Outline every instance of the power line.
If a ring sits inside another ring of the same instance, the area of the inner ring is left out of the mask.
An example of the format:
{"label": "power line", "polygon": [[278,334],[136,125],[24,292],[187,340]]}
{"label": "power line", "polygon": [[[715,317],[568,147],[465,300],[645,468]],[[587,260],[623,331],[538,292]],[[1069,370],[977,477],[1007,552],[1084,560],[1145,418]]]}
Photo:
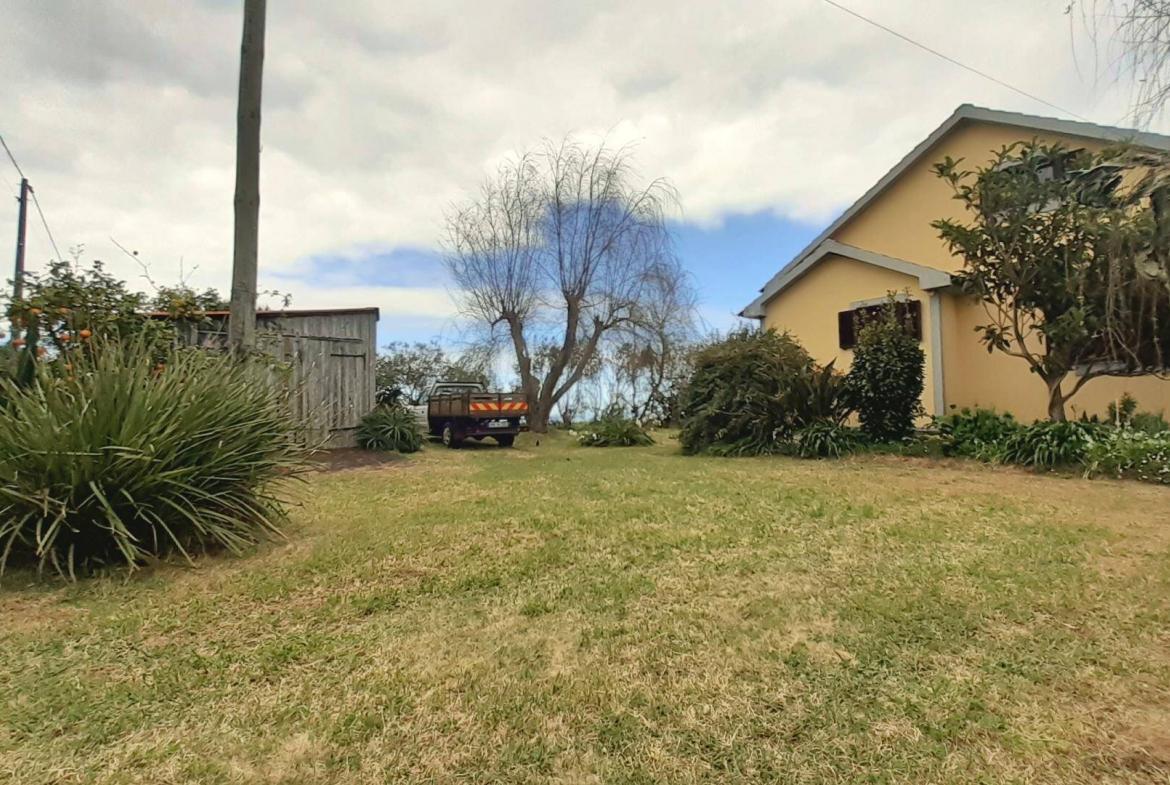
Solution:
{"label": "power line", "polygon": [[19,174],[22,179],[26,178],[24,174],[11,151],[4,139],[2,134],[0,134],[0,145],[2,145],[10,161]]}
{"label": "power line", "polygon": [[979,76],[1011,91],[1070,116],[1086,122],[1092,122],[1087,118],[1026,91],[987,73],[945,54],[859,13],[833,0],[824,0],[824,2],[854,17],[882,30],[912,45],[963,69]]}
{"label": "power line", "polygon": [[29,191],[32,197],[32,200],[55,253],[57,261],[61,261],[62,257],[56,243],[53,235],[50,229],[34,189],[30,186]]}
{"label": "power line", "polygon": [[[37,198],[35,191],[30,184],[29,191],[34,205],[58,260],[62,259],[60,252],[46,218]],[[8,158],[22,179],[27,179],[9,147],[4,139],[2,134],[0,134],[0,144],[6,153]]]}

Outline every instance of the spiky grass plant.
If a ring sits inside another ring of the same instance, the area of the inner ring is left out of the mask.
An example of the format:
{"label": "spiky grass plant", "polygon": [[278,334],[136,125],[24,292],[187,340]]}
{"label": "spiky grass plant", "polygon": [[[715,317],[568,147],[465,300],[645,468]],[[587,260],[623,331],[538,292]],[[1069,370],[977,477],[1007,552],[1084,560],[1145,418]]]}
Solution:
{"label": "spiky grass plant", "polygon": [[418,451],[422,445],[422,436],[419,424],[413,412],[401,406],[380,406],[363,417],[359,425],[356,437],[359,446],[367,450],[390,451],[409,453]]}
{"label": "spiky grass plant", "polygon": [[263,367],[196,350],[173,349],[161,364],[145,345],[105,346],[92,354],[43,364],[34,383],[23,388],[10,381],[1,381],[5,410],[0,418],[0,570],[13,561],[31,561],[70,576],[99,566],[120,564],[133,568],[153,557],[177,553],[189,559],[194,552],[221,548],[237,553],[267,535],[279,534],[284,483],[303,469],[306,451],[297,440],[297,429],[278,393],[263,381]]}

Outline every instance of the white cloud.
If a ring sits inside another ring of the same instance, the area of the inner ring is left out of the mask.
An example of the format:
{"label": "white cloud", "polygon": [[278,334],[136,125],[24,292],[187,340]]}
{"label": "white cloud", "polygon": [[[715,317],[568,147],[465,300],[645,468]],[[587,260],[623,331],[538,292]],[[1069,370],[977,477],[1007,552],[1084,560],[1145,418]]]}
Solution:
{"label": "white cloud", "polygon": [[[567,132],[600,133],[637,144],[639,169],[675,182],[687,220],[714,222],[729,212],[767,209],[791,217],[822,221],[850,201],[963,101],[1048,115],[1051,111],[923,53],[816,0],[780,3],[757,0],[569,3],[537,0],[486,3],[286,0],[269,6],[265,92],[261,246],[263,270],[287,270],[308,255],[436,244],[444,208],[476,185],[489,164],[509,152]],[[138,272],[108,242],[111,235],[154,261],[156,275],[198,265],[191,282],[227,289],[231,250],[234,125],[240,3],[14,1],[6,4],[0,34],[1,129],[31,177],[61,245],[82,243],[128,278]],[[1100,122],[1115,123],[1125,116],[1126,91],[1094,76],[1092,60],[1076,62],[1061,4],[989,0],[981,4],[853,1],[856,9]],[[450,299],[434,290],[306,287],[295,295],[296,306],[373,304],[442,316],[450,313]],[[43,260],[51,254],[40,228],[31,227],[30,260]],[[0,213],[0,249],[11,248],[14,211]],[[12,186],[16,176],[0,161],[0,180]]]}

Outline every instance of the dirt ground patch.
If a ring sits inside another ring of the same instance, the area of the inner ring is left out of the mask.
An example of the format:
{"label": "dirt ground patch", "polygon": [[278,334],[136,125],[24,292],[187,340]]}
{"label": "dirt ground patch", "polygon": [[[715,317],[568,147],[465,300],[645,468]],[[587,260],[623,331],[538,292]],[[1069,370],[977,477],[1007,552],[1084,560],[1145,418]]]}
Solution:
{"label": "dirt ground patch", "polygon": [[332,472],[368,468],[382,468],[393,465],[406,465],[406,458],[398,453],[373,451],[356,448],[340,448],[317,452],[314,456],[314,469],[321,472]]}

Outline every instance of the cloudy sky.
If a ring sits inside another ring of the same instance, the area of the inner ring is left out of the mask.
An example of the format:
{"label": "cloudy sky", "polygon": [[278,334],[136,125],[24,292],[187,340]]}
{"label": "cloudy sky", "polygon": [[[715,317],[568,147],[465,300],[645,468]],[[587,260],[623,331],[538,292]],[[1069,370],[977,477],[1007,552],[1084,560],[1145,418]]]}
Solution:
{"label": "cloudy sky", "polygon": [[[292,293],[294,307],[378,305],[382,310],[380,339],[458,338],[458,326],[438,254],[445,208],[466,196],[502,156],[569,133],[634,143],[641,173],[669,178],[682,196],[675,226],[680,255],[700,287],[704,318],[725,329],[762,283],[825,224],[963,102],[1044,115],[1060,113],[946,63],[819,0],[707,0],[428,2],[273,0],[269,9],[263,113],[260,286]],[[190,284],[230,289],[235,106],[242,0],[0,0],[0,129],[33,184],[60,249],[76,246],[142,286],[141,272],[110,240],[136,250],[159,282],[173,282],[183,269]],[[1098,123],[1124,124],[1130,95],[1106,69],[1111,53],[1064,12],[1068,0],[935,0],[842,0],[863,14]],[[29,236],[29,267],[42,266],[54,253],[34,213]],[[0,214],[0,261],[15,247],[16,203],[6,198]],[[0,195],[16,193],[17,173],[0,158]]]}

